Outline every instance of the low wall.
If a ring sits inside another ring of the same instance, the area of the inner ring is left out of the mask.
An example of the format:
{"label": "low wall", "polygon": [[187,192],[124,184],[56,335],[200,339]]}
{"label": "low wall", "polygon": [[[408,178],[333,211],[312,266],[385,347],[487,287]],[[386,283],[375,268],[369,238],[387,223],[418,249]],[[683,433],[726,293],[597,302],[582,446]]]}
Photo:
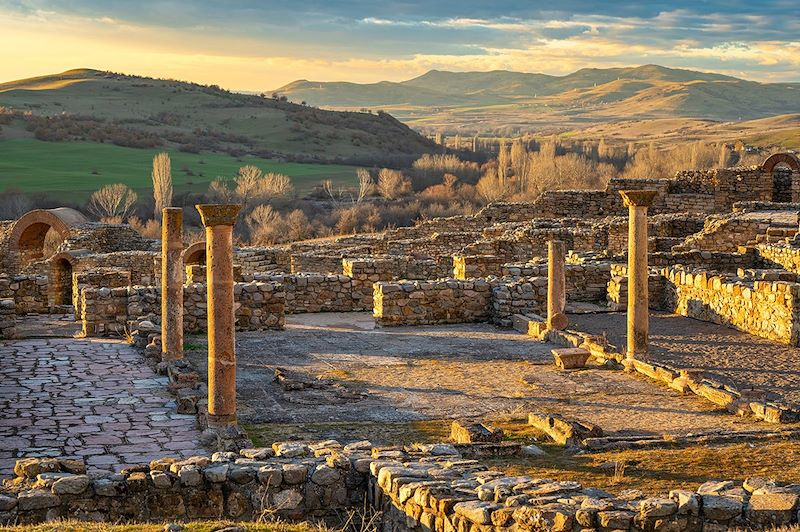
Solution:
{"label": "low wall", "polygon": [[[73,272],[72,277],[71,299],[73,307],[77,311],[80,307],[81,291],[86,288],[112,288],[127,287],[132,285],[131,278],[131,271],[119,270],[112,268],[94,268],[76,272]],[[50,295],[55,300],[55,293]]]}
{"label": "low wall", "polygon": [[764,266],[779,266],[793,273],[800,273],[800,247],[788,245],[766,244],[756,245],[756,252],[759,256]]}
{"label": "low wall", "polygon": [[453,276],[457,279],[461,280],[492,276],[500,276],[502,273],[502,265],[508,261],[504,257],[493,255],[453,255]]}
{"label": "low wall", "polygon": [[41,275],[16,275],[10,277],[6,275],[0,275],[0,299],[13,299],[15,303],[15,311],[17,314],[36,313],[47,313],[49,310],[49,302],[48,293],[49,285],[47,276]]}
{"label": "low wall", "polygon": [[[300,521],[326,519],[335,526],[402,532],[500,532],[509,531],[576,532],[583,530],[675,531],[772,529],[797,523],[800,498],[796,489],[770,480],[755,483],[732,480],[710,481],[699,486],[697,490],[675,490],[652,497],[633,490],[619,496],[575,482],[523,476],[506,476],[460,454],[456,446],[445,444],[417,445],[403,449],[380,450],[366,441],[346,446],[331,441],[318,444],[277,443],[270,447],[182,459],[169,457],[123,470],[121,474],[99,479],[88,476],[83,461],[54,458],[18,459],[15,469],[17,492],[0,491],[0,524],[31,524],[63,519],[111,522],[154,522],[217,519],[256,521],[265,518]],[[370,523],[343,522],[354,512]]]}
{"label": "low wall", "polygon": [[[118,288],[86,288],[81,291],[80,316],[83,334],[87,336],[100,336],[123,333],[126,329],[131,330],[135,328],[135,323],[145,320],[160,323],[161,306],[160,289],[156,287],[137,287]],[[269,282],[250,282],[234,284],[236,330],[251,330],[282,329],[285,321],[284,314],[285,295],[281,285]],[[189,334],[207,331],[207,304],[205,284],[184,285],[184,331]]]}
{"label": "low wall", "polygon": [[291,255],[291,273],[301,273],[305,272],[309,273],[338,274],[342,273],[343,264],[342,263],[343,258],[341,254],[326,255],[310,253],[295,253]]}
{"label": "low wall", "polygon": [[781,281],[763,281],[743,282],[739,280],[729,280],[726,276],[700,270],[687,270],[676,268],[665,268],[661,273],[667,280],[664,291],[664,304],[666,309],[677,314],[732,327],[754,335],[795,346],[800,343],[800,284]]}
{"label": "low wall", "polygon": [[486,321],[490,318],[491,284],[485,280],[449,280],[421,281],[380,282],[374,284],[374,306],[373,315],[379,325],[412,325],[457,323]]}
{"label": "low wall", "polygon": [[370,307],[361,306],[364,298],[361,293],[354,292],[351,278],[344,275],[328,274],[298,273],[300,274],[256,276],[256,278],[265,279],[281,284],[285,293],[285,314],[328,312],[348,312],[369,310]]}
{"label": "low wall", "polygon": [[64,518],[110,522],[154,522],[213,519],[256,521],[268,516],[280,519],[306,520],[315,518],[345,520],[348,508],[360,508],[364,497],[370,461],[369,450],[345,450],[340,446],[324,449],[325,453],[317,459],[307,444],[292,443],[282,446],[275,444],[279,457],[272,448],[243,450],[239,456],[233,453],[216,453],[213,457],[199,456],[183,459],[172,457],[162,458],[141,466],[128,468],[121,474],[105,478],[93,478],[87,475],[83,461],[59,459],[21,459],[15,468],[16,482],[27,488],[17,493],[0,493],[0,525],[37,523]]}
{"label": "low wall", "polygon": [[7,298],[9,299],[0,299],[0,339],[8,339],[16,337],[16,313],[15,304],[13,299]]}

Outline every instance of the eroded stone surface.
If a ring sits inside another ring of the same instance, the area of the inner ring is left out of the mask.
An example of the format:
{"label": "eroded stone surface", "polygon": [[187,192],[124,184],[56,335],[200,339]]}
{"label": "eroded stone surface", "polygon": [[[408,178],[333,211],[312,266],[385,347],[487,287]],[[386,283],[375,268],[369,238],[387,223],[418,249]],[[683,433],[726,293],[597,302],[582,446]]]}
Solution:
{"label": "eroded stone surface", "polygon": [[84,459],[90,471],[118,469],[126,465],[145,462],[166,455],[189,456],[203,452],[194,415],[176,415],[174,400],[167,389],[167,379],[154,373],[134,348],[120,341],[107,340],[99,341],[68,339],[29,339],[0,342],[0,476],[10,476],[16,458],[55,456]]}

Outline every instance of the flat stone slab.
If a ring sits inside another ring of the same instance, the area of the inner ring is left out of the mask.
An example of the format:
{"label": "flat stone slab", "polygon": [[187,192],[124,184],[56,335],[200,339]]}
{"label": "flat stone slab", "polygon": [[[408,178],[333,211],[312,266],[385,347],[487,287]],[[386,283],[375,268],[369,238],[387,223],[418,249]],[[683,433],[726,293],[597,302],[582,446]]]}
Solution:
{"label": "flat stone slab", "polygon": [[24,457],[52,457],[79,458],[86,461],[89,471],[118,470],[128,465],[144,463],[166,455],[184,457],[207,452],[200,445],[195,416],[177,415],[174,399],[167,390],[165,379],[154,373],[135,349],[121,341],[98,339],[47,338],[9,341],[0,341],[0,477],[10,476],[16,459]]}

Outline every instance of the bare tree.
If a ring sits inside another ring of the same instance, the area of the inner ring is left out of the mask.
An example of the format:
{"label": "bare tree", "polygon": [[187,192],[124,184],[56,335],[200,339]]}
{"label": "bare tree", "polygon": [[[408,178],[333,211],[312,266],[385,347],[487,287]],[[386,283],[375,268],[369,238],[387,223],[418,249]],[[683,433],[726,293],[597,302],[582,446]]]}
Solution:
{"label": "bare tree", "polygon": [[152,176],[156,218],[160,218],[163,208],[168,207],[172,205],[173,189],[171,171],[171,164],[169,155],[165,152],[156,155],[153,159],[153,163]]}
{"label": "bare tree", "polygon": [[357,200],[358,203],[362,202],[367,196],[371,194],[374,188],[374,184],[368,170],[361,168],[357,169],[357,174],[359,182],[359,188]]}
{"label": "bare tree", "polygon": [[380,170],[378,181],[378,189],[382,196],[388,199],[396,199],[411,192],[411,181],[403,175],[400,171],[385,168]]}
{"label": "bare tree", "polygon": [[137,200],[137,194],[126,185],[120,183],[105,186],[93,193],[90,198],[88,208],[91,212],[100,218],[114,218],[123,219],[129,216],[134,205]]}

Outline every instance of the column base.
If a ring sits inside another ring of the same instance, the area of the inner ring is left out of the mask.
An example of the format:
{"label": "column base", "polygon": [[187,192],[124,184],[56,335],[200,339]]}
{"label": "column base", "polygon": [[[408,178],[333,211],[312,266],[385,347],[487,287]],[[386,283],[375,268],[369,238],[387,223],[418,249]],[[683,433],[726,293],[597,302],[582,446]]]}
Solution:
{"label": "column base", "polygon": [[231,415],[224,415],[210,414],[210,412],[207,416],[207,424],[209,428],[224,428],[233,426],[237,426],[237,418],[235,414]]}
{"label": "column base", "polygon": [[168,363],[175,362],[184,358],[184,354],[182,351],[178,353],[172,352],[163,352],[162,350],[161,357],[162,362]]}

